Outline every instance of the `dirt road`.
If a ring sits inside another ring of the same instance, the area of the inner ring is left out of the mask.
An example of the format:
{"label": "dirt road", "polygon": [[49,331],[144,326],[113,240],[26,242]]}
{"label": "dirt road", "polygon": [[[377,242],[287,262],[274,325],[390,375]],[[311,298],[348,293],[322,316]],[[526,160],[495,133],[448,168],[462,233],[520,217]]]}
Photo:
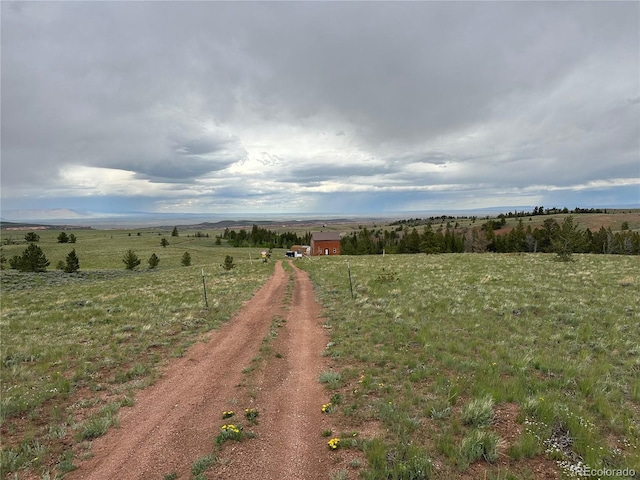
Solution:
{"label": "dirt road", "polygon": [[[212,332],[206,341],[194,345],[186,354],[168,367],[158,382],[138,395],[134,406],[120,410],[120,428],[111,429],[92,444],[92,458],[76,463],[80,467],[65,478],[98,480],[129,479],[160,479],[175,473],[178,479],[192,479],[191,466],[199,459],[214,452],[218,458],[217,463],[205,472],[206,478],[253,479],[326,479],[337,459],[327,446],[327,439],[321,433],[331,428],[329,417],[321,412],[321,405],[328,402],[327,393],[318,381],[319,374],[330,367],[321,353],[328,340],[322,325],[320,306],[316,303],[307,274],[295,267],[290,275],[278,261],[274,274],[234,318],[218,331]],[[234,422],[257,435],[239,442],[227,441],[219,450],[214,443],[222,424]],[[258,425],[250,426],[243,416],[246,407],[259,410]],[[277,336],[265,351],[263,341],[275,328]],[[222,411],[237,412],[231,420],[222,420]],[[279,319],[283,327],[272,327],[273,319]],[[262,364],[255,369],[256,362],[251,361],[260,355]],[[287,292],[291,277],[293,282],[292,297]]]}

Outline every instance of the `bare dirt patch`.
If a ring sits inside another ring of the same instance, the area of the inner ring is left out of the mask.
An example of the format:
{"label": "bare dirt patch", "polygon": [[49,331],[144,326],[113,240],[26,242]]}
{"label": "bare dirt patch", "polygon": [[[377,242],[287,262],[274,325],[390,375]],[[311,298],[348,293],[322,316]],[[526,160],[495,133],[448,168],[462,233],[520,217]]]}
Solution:
{"label": "bare dirt patch", "polygon": [[[259,424],[251,428],[257,437],[240,443],[226,445],[221,454],[223,460],[211,471],[215,474],[210,478],[275,479],[327,479],[331,471],[351,469],[351,473],[355,479],[357,473],[348,463],[357,457],[361,457],[359,464],[366,465],[360,452],[352,449],[331,451],[326,444],[330,437],[339,435],[341,428],[331,415],[322,413],[322,405],[329,402],[328,393],[318,380],[320,374],[331,369],[329,360],[321,355],[329,339],[322,326],[321,309],[315,300],[311,284],[305,272],[293,267],[294,286],[291,304],[286,314],[284,323],[272,345],[273,351],[258,373],[247,381],[250,395],[244,402],[251,408],[255,408],[260,412]],[[332,436],[322,436],[327,431],[332,431]]]}
{"label": "bare dirt patch", "polygon": [[[311,283],[305,273],[293,266],[293,287],[291,304],[287,299],[288,274],[278,262],[273,276],[228,324],[188,350],[185,356],[169,366],[156,384],[140,393],[134,406],[121,409],[120,426],[93,442],[90,458],[78,463],[79,468],[68,475],[69,479],[149,479],[174,474],[180,479],[191,478],[191,467],[198,459],[215,452],[219,461],[204,474],[209,478],[265,479],[270,478],[312,479],[327,478],[332,470],[345,467],[348,460],[360,455],[355,449],[331,451],[322,433],[331,430],[339,433],[339,428],[331,424],[331,416],[321,413],[322,404],[328,401],[326,392],[318,380],[319,374],[330,366],[321,354],[328,340],[322,327],[321,308],[315,301]],[[228,440],[218,452],[214,443],[222,425],[234,421],[256,435],[238,443]],[[267,353],[259,353],[275,317],[285,318],[284,324]],[[249,425],[243,417],[245,408],[256,408],[259,412],[258,425]],[[259,354],[267,357],[257,372],[247,373],[247,369]],[[221,413],[230,410],[237,412],[233,420],[222,420]]]}

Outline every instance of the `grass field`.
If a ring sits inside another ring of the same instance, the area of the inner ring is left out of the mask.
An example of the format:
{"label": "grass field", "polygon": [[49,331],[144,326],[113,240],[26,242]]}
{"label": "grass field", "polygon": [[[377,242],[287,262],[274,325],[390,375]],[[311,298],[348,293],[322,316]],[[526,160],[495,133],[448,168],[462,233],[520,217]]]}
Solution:
{"label": "grass field", "polygon": [[[136,390],[152,382],[159,365],[183,353],[203,333],[217,327],[241,307],[273,272],[273,262],[267,264],[257,261],[261,250],[237,249],[214,246],[214,238],[172,237],[168,231],[165,235],[120,231],[75,231],[77,244],[58,244],[56,239],[58,232],[44,231],[38,244],[52,264],[46,273],[21,273],[11,270],[2,270],[2,332],[0,410],[2,444],[0,479],[10,472],[32,472],[48,479],[73,469],[73,456],[89,446],[82,443],[103,434],[110,425],[117,425],[117,411],[121,405],[131,405]],[[80,260],[80,271],[75,274],[66,274],[53,268],[74,247]],[[128,249],[134,250],[142,262],[136,271],[126,271],[122,258]],[[7,257],[21,253],[26,245],[9,245],[2,248]],[[233,256],[237,267],[228,273],[221,266],[227,254]],[[153,252],[161,259],[155,270],[148,269],[147,259]],[[181,260],[185,250],[191,254],[192,266],[182,266]],[[209,307],[204,306],[202,271],[205,275]],[[159,245],[163,235],[171,242],[165,249]]]}
{"label": "grass field", "polygon": [[[565,478],[577,478],[590,468],[616,473],[602,478],[639,478],[640,461],[640,258],[624,256],[574,255],[575,262],[556,262],[553,255],[449,254],[312,258],[296,262],[310,274],[324,308],[331,342],[323,353],[334,360],[334,370],[323,375],[337,414],[357,430],[379,432],[363,444],[369,464],[366,479],[452,478],[537,479],[545,472],[560,472]],[[41,231],[40,246],[51,263],[47,273],[31,274],[2,270],[1,436],[0,478],[55,478],[72,469],[74,459],[88,451],[88,442],[118,423],[118,407],[133,403],[135,391],[154,381],[158,366],[183,353],[199,336],[226,321],[272,273],[274,262],[262,264],[259,249],[234,249],[215,245],[215,239],[144,230],[76,231],[77,244],[58,244],[56,231]],[[66,275],[54,267],[74,247],[80,260],[80,273]],[[136,271],[126,271],[121,258],[131,248],[143,261]],[[26,245],[4,245],[2,252],[8,258],[21,253]],[[237,267],[229,273],[220,268],[226,255],[233,256]],[[146,261],[153,252],[161,259],[158,269],[149,270]],[[204,305],[201,272],[205,271],[209,308]],[[192,266],[181,266],[183,252],[191,253]],[[353,299],[350,290],[347,262],[352,273]],[[159,245],[163,236],[171,242],[165,249]],[[274,259],[283,258],[283,252],[274,252]]]}
{"label": "grass field", "polygon": [[[575,262],[559,263],[550,255],[429,255],[316,258],[299,264],[309,272],[324,306],[333,341],[325,353],[335,359],[340,381],[333,382],[333,393],[341,399],[341,412],[355,423],[381,422],[382,442],[370,447],[367,453],[370,465],[379,465],[369,478],[423,478],[406,471],[412,459],[430,459],[430,465],[418,465],[436,478],[542,478],[541,469],[555,470],[572,479],[591,469],[611,469],[616,474],[606,478],[626,478],[624,468],[640,473],[640,281],[638,257],[578,256]],[[347,261],[350,265],[354,296],[350,292]]]}

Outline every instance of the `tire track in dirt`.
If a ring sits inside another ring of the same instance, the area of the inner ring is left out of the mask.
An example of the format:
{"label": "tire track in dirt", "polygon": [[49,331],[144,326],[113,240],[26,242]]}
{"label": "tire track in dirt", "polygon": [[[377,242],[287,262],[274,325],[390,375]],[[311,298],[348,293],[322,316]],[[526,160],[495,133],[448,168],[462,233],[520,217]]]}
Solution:
{"label": "tire track in dirt", "polygon": [[327,402],[325,390],[317,379],[324,368],[321,354],[327,342],[320,320],[321,309],[315,300],[311,283],[306,273],[294,267],[295,284],[292,307],[287,317],[286,330],[280,343],[284,345],[284,355],[287,371],[282,386],[273,396],[277,405],[281,407],[280,414],[276,416],[273,432],[287,432],[281,438],[282,447],[287,454],[277,462],[270,478],[305,479],[327,478],[328,455],[326,441],[321,435],[322,431],[328,428],[327,416],[321,413],[321,405]]}
{"label": "tire track in dirt", "polygon": [[[257,436],[240,442],[227,441],[216,453],[220,461],[204,474],[209,479],[276,480],[307,480],[326,479],[340,461],[339,453],[329,451],[323,431],[331,428],[331,418],[321,412],[321,405],[328,402],[327,393],[318,380],[320,373],[329,368],[329,360],[321,355],[329,338],[322,327],[321,306],[316,302],[309,276],[290,262],[294,282],[291,303],[287,304],[287,286],[290,276],[278,261],[273,275],[236,316],[220,330],[210,333],[208,342],[195,345],[183,357],[170,365],[163,376],[155,385],[140,393],[133,407],[122,410],[120,426],[93,442],[93,457],[80,464],[80,468],[65,477],[71,479],[105,480],[118,479],[128,480],[157,479],[175,472],[180,480],[191,478],[191,466],[197,459],[214,452],[214,442],[222,424],[221,413],[226,410],[238,410],[237,418],[225,422],[243,424]],[[247,375],[243,371],[258,354],[274,318],[286,319],[272,345],[273,350],[257,370]],[[257,408],[260,414],[258,426],[249,426],[241,415],[246,407]]]}
{"label": "tire track in dirt", "polygon": [[177,472],[180,478],[189,478],[192,462],[212,452],[213,440],[218,432],[218,421],[221,412],[243,377],[242,370],[256,354],[263,338],[268,332],[272,318],[279,313],[284,301],[289,277],[278,261],[273,275],[235,317],[217,331],[210,333],[207,343],[199,343],[190,348],[184,357],[171,364],[158,382],[138,395],[134,406],[120,410],[120,427],[108,430],[107,434],[92,443],[92,457],[80,464],[78,469],[67,475],[67,479],[113,480],[118,479],[158,479],[173,472]]}
{"label": "tire track in dirt", "polygon": [[250,429],[257,434],[257,438],[227,447],[222,454],[225,460],[223,465],[215,467],[210,478],[221,479],[265,480],[278,479],[312,480],[329,478],[330,469],[337,467],[337,452],[328,451],[327,438],[322,436],[322,431],[332,429],[331,418],[321,412],[322,404],[328,402],[327,393],[318,380],[320,373],[329,368],[329,360],[321,355],[329,338],[322,327],[321,308],[315,299],[312,285],[307,275],[289,262],[293,269],[294,280],[293,299],[283,328],[279,332],[272,348],[282,358],[272,357],[253,380],[258,393],[251,406],[257,408],[260,413],[258,426]]}

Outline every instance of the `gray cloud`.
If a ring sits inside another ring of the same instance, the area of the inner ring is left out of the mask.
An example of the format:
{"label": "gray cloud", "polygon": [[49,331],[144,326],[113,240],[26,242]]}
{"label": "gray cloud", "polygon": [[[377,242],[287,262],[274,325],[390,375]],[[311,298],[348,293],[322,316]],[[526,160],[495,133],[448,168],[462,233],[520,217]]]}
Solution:
{"label": "gray cloud", "polygon": [[[83,179],[89,186],[108,170],[130,172],[131,176],[115,175],[110,193],[126,191],[156,199],[167,193],[167,205],[186,205],[201,196],[200,208],[225,203],[225,195],[249,209],[262,198],[284,203],[280,192],[294,189],[300,203],[322,205],[326,198],[353,198],[351,205],[375,204],[386,190],[384,205],[394,208],[460,199],[466,184],[475,197],[471,204],[499,202],[504,191],[527,191],[518,202],[543,201],[553,188],[571,188],[611,179],[610,185],[638,183],[640,150],[640,5],[633,2],[258,2],[3,2],[2,15],[2,204],[18,205],[21,197],[37,194],[51,204],[65,187],[65,208],[75,186],[64,179]],[[640,202],[628,187],[619,187],[619,203]],[[426,195],[427,187],[451,192]]]}

